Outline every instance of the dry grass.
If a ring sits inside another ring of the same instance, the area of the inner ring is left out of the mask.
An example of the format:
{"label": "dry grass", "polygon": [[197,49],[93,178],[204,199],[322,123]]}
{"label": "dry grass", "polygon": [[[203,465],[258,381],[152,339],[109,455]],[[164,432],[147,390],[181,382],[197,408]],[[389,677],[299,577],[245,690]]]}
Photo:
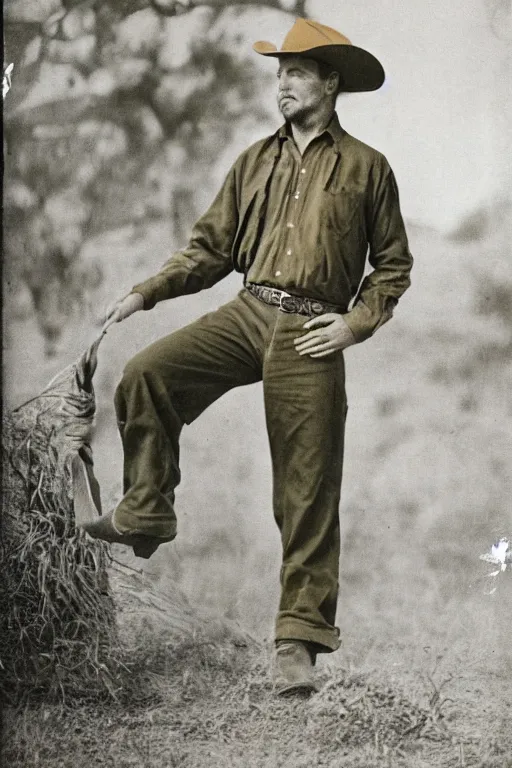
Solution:
{"label": "dry grass", "polygon": [[[12,704],[30,700],[64,701],[68,698],[95,698],[114,695],[116,680],[122,673],[116,637],[115,610],[107,576],[108,552],[106,545],[88,541],[75,524],[68,442],[53,437],[60,435],[58,417],[65,412],[57,398],[35,401],[4,418],[2,434],[3,451],[2,482],[3,506],[0,557],[2,576],[0,592],[0,657],[2,666],[1,693]],[[70,415],[64,417],[63,428],[75,425],[81,409],[70,409]],[[69,391],[69,398],[87,409],[95,396],[84,394],[82,401]]]}
{"label": "dry grass", "polygon": [[[151,638],[146,635],[146,652],[143,663],[138,658],[136,679],[119,702],[108,705],[71,707],[45,705],[7,714],[4,758],[11,765],[26,768],[69,768],[84,764],[114,768],[133,766],[144,768],[219,768],[226,765],[235,768],[303,768],[307,766],[361,768],[438,768],[505,768],[510,765],[504,733],[466,734],[458,719],[464,714],[458,702],[444,697],[442,685],[427,686],[415,696],[403,689],[382,670],[360,672],[341,667],[330,669],[329,680],[318,694],[309,699],[273,697],[268,674],[269,650],[254,642],[242,647],[229,640],[210,639],[206,628],[202,635],[173,647],[151,647]],[[319,678],[325,682],[326,671],[319,670]]]}
{"label": "dry grass", "polygon": [[50,701],[63,700],[69,697],[95,697],[102,693],[113,693],[114,680],[119,663],[116,657],[116,632],[114,608],[107,577],[107,547],[85,541],[85,536],[75,528],[73,517],[69,515],[69,499],[62,496],[62,489],[55,481],[55,465],[50,455],[45,463],[43,457],[38,458],[38,483],[28,496],[29,506],[20,514],[10,514],[3,524],[1,567],[3,575],[0,597],[1,622],[0,637],[0,654],[3,670],[1,692],[12,702],[42,697]]}

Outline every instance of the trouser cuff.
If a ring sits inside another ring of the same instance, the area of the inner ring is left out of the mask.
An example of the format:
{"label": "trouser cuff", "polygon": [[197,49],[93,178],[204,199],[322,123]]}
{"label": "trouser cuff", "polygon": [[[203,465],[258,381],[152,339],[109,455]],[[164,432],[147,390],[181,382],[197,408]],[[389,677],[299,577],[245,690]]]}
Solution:
{"label": "trouser cuff", "polygon": [[171,541],[176,537],[177,531],[177,526],[174,512],[172,512],[172,518],[168,509],[164,509],[159,512],[151,510],[145,514],[140,509],[138,515],[124,505],[122,500],[114,511],[115,529],[122,534],[139,534],[156,538],[160,538],[164,541]]}
{"label": "trouser cuff", "polygon": [[277,642],[285,640],[293,640],[305,642],[314,645],[317,653],[329,653],[338,650],[341,645],[338,628],[317,627],[297,619],[293,620],[277,621],[275,640]]}

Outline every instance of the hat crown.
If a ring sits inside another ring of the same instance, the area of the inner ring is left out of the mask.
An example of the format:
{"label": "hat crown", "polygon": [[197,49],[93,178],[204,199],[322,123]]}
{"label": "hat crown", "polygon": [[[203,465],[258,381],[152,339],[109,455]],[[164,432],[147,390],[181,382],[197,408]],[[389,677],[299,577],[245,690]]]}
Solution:
{"label": "hat crown", "polygon": [[332,28],[309,19],[298,18],[291,29],[287,34],[283,42],[281,49],[282,52],[292,51],[296,52],[302,50],[306,51],[316,47],[328,45],[351,45],[351,41],[336,30]]}
{"label": "hat crown", "polygon": [[253,49],[261,55],[275,57],[295,55],[301,55],[324,62],[340,73],[344,92],[358,92],[375,90],[381,87],[385,78],[384,70],[380,62],[369,52],[352,44],[350,40],[333,28],[308,19],[298,18],[286,36],[280,49],[273,43],[266,41],[259,41],[253,44]]}

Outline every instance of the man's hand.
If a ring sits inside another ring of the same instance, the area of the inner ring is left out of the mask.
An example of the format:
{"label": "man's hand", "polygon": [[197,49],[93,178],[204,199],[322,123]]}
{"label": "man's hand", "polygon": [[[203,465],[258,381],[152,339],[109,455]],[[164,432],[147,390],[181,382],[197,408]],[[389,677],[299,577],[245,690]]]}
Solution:
{"label": "man's hand", "polygon": [[144,300],[142,295],[138,293],[131,293],[114,304],[107,310],[105,322],[102,329],[102,333],[105,333],[107,330],[113,323],[122,321],[138,310],[142,310],[144,305]]}
{"label": "man's hand", "polygon": [[294,344],[300,355],[309,355],[314,358],[321,358],[357,343],[349,327],[341,315],[333,313],[328,313],[316,317],[306,322],[303,327],[309,332],[295,339]]}

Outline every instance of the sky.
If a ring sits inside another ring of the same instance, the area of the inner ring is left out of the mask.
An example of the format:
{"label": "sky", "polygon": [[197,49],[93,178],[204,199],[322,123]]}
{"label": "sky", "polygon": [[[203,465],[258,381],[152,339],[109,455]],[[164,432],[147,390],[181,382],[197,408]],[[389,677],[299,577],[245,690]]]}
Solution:
{"label": "sky", "polygon": [[[512,186],[511,169],[512,112],[510,105],[510,83],[512,79],[512,41],[500,40],[491,33],[485,6],[492,0],[411,0],[406,4],[401,0],[366,0],[365,4],[333,0],[309,0],[308,11],[311,17],[339,30],[355,44],[369,50],[380,59],[388,76],[384,85],[378,92],[347,95],[338,100],[337,110],[342,124],[351,134],[380,150],[386,155],[397,176],[404,216],[447,232],[477,207],[491,205],[495,196],[501,196]],[[279,45],[294,19],[269,12],[258,18],[256,39],[266,39]],[[274,63],[263,60],[263,67],[272,67]]]}

